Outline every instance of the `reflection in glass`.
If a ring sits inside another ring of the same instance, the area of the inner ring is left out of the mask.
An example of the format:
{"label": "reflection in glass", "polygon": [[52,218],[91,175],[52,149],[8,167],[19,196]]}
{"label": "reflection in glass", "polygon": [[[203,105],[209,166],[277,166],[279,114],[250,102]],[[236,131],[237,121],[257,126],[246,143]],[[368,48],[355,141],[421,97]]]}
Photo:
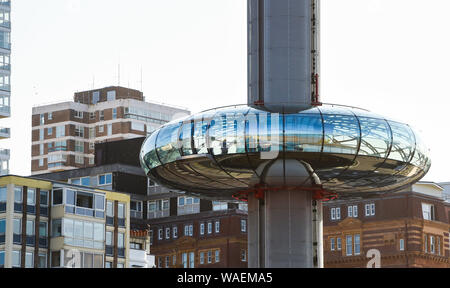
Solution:
{"label": "reflection in glass", "polygon": [[323,132],[322,119],[320,114],[297,114],[293,115],[285,115],[285,151],[290,152],[321,152],[323,141]]}
{"label": "reflection in glass", "polygon": [[391,135],[389,127],[385,120],[372,118],[361,117],[359,119],[361,127],[361,145],[359,155],[371,156],[375,157],[386,158],[389,151],[390,146],[391,142]]}
{"label": "reflection in glass", "polygon": [[176,123],[164,127],[160,132],[158,136],[156,145],[157,149],[156,150],[160,160],[161,160],[162,164],[170,163],[175,161],[181,156],[178,147],[178,131],[182,123]]}
{"label": "reflection in glass", "polygon": [[393,143],[391,152],[388,159],[391,159],[403,162],[410,162],[412,154],[415,149],[415,137],[411,129],[408,125],[402,124],[395,122],[388,122],[391,127],[393,135]]}
{"label": "reflection in glass", "polygon": [[349,154],[356,155],[360,138],[360,131],[358,121],[354,115],[331,115],[323,115],[324,121],[325,134],[324,143],[324,153]]}

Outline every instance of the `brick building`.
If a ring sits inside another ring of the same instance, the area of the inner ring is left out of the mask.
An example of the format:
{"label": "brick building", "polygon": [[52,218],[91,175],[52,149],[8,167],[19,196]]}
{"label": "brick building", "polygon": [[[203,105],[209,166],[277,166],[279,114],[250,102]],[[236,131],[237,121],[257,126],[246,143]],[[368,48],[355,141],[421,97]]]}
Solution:
{"label": "brick building", "polygon": [[381,260],[380,264],[382,268],[450,268],[449,233],[450,203],[446,203],[444,199],[444,189],[436,183],[419,182],[409,189],[401,192],[388,194],[370,198],[347,201],[332,201],[324,204],[324,250],[325,268],[366,268],[371,258],[366,256],[370,250],[375,249],[380,252]]}
{"label": "brick building", "polygon": [[142,137],[152,132],[159,127],[173,119],[189,115],[189,111],[183,109],[165,105],[145,102],[143,93],[139,91],[121,87],[107,87],[107,88],[75,93],[74,101],[42,106],[33,108],[32,123],[32,174],[37,175],[57,171],[74,169],[94,166],[94,151],[96,143]]}

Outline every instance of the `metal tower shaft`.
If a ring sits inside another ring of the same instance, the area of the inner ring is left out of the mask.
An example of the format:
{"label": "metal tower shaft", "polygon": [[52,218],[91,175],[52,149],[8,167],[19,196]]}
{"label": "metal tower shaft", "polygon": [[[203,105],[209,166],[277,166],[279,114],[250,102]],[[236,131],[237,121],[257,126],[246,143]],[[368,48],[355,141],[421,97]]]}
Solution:
{"label": "metal tower shaft", "polygon": [[320,15],[319,0],[248,0],[248,60],[249,85],[248,105],[275,112],[298,112],[319,104],[320,46],[320,31],[319,27]]}

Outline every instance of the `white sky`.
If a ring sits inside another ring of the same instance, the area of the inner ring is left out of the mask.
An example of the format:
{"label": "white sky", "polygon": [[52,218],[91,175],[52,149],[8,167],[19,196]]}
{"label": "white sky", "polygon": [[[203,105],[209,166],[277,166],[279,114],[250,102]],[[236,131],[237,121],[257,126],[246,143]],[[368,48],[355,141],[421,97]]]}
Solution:
{"label": "white sky", "polygon": [[[121,65],[121,85],[141,89],[141,68],[143,72],[142,88],[147,99],[187,107],[193,112],[225,105],[246,103],[247,62],[246,0],[39,0],[13,0],[12,117],[0,122],[1,126],[12,127],[12,139],[0,142],[4,147],[12,149],[11,172],[20,175],[30,175],[31,143],[31,114],[33,105],[70,100],[74,92],[118,84],[118,63]],[[358,106],[386,116],[396,118],[415,127],[431,150],[433,168],[425,179],[432,181],[450,181],[447,169],[450,158],[448,153],[450,115],[448,107],[450,94],[450,40],[449,36],[450,18],[450,0],[322,0],[322,98],[324,102]]]}

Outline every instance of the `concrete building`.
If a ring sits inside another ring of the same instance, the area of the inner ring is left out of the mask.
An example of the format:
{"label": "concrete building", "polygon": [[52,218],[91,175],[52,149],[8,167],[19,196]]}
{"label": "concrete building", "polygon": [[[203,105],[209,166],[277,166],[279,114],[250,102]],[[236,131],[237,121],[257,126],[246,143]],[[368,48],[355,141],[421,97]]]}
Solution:
{"label": "concrete building", "polygon": [[[2,0],[0,3],[0,119],[9,118],[11,115],[11,44],[11,21],[10,17],[11,11],[11,0]],[[0,149],[0,175],[4,175],[9,174],[10,149]],[[0,128],[0,139],[6,139],[10,138],[11,134],[10,128]]]}
{"label": "concrete building", "polygon": [[118,268],[129,267],[129,253],[130,217],[129,210],[130,196],[125,194],[39,179],[13,176],[1,176],[0,181],[0,267],[9,268],[112,268]]}
{"label": "concrete building", "polygon": [[73,102],[67,102],[41,106],[33,108],[32,125],[32,174],[37,175],[57,171],[74,169],[94,166],[94,147],[96,143],[141,137],[145,136],[172,119],[189,115],[189,111],[171,106],[146,102],[143,93],[139,91],[121,87],[109,87],[100,89],[75,93]]}
{"label": "concrete building", "polygon": [[[93,167],[43,174],[38,177],[75,184],[90,186],[115,191],[129,193],[131,197],[130,207],[131,227],[140,233],[148,233],[151,248],[149,253],[141,239],[132,243],[135,266],[144,267],[143,262],[150,262],[143,257],[145,253],[154,255],[155,267],[224,267],[228,268],[247,267],[247,205],[212,201],[188,196],[182,192],[160,186],[147,178],[139,163],[139,152],[145,137],[126,140],[96,144],[96,165]],[[161,228],[165,232],[163,240],[158,238]],[[214,254],[214,260],[208,261],[208,256]]]}
{"label": "concrete building", "polygon": [[375,254],[367,255],[370,250],[374,249],[375,253],[379,252],[380,260],[379,265],[383,268],[450,268],[449,232],[450,205],[444,201],[444,188],[436,183],[426,182],[419,182],[408,189],[395,193],[349,201],[332,201],[324,204],[324,256],[326,268],[366,268]]}

